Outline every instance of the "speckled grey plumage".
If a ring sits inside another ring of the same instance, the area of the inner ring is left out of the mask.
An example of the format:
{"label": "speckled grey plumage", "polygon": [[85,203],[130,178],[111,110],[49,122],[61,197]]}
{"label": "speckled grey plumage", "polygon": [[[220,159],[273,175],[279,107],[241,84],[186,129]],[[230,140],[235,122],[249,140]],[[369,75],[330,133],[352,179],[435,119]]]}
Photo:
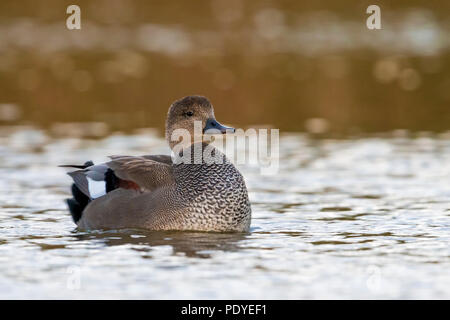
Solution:
{"label": "speckled grey plumage", "polygon": [[[187,230],[233,232],[244,232],[249,230],[251,219],[251,207],[244,179],[236,167],[218,149],[212,148],[209,153],[216,159],[222,159],[220,163],[210,163],[202,159],[201,163],[172,163],[170,156],[156,155],[136,157],[128,156],[113,156],[110,162],[96,166],[96,175],[105,173],[104,166],[110,168],[119,179],[137,184],[138,188],[134,189],[118,188],[92,201],[85,207],[77,224],[82,229],[100,229],[143,228],[151,230]],[[173,131],[179,128],[185,129],[192,133],[194,121],[201,121],[205,129],[212,122],[216,128],[221,126],[215,119],[213,109],[208,99],[200,96],[188,96],[173,103],[169,109],[166,125],[166,138],[172,150],[175,144],[170,138]],[[86,181],[81,184],[76,182],[92,174],[90,167],[71,173],[76,183],[85,189]],[[192,140],[181,152],[191,151],[191,156],[199,155],[193,151],[200,145],[202,150],[211,146],[205,143],[194,144]],[[89,197],[85,190],[81,190]]]}
{"label": "speckled grey plumage", "polygon": [[[152,192],[119,189],[111,192],[106,195],[91,202],[84,211],[81,219],[78,223],[79,227],[85,229],[132,228],[144,228],[154,230],[189,230],[231,232],[236,231],[248,231],[251,219],[251,208],[244,179],[235,166],[218,150],[214,149],[223,159],[223,164],[208,164],[203,161],[201,164],[171,164],[173,181],[151,191]],[[150,172],[146,172],[145,160],[140,157],[129,157],[131,162],[135,158],[143,165],[134,167],[137,173],[142,168],[142,177]]]}
{"label": "speckled grey plumage", "polygon": [[201,164],[180,164],[174,166],[174,175],[176,178],[176,189],[180,199],[184,202],[183,217],[183,224],[187,228],[202,230],[227,231],[247,231],[250,225],[251,215],[251,209],[246,187],[243,177],[234,165],[218,150],[214,148],[213,152],[219,155],[222,160],[220,164],[206,164],[204,160]]}

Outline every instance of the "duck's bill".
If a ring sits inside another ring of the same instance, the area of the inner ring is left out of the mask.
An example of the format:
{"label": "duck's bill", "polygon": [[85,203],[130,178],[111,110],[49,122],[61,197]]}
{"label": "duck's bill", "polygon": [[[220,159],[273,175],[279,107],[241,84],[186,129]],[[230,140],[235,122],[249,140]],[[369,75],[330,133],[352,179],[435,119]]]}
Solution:
{"label": "duck's bill", "polygon": [[203,130],[204,135],[205,134],[221,134],[234,133],[235,129],[234,128],[225,126],[221,124],[214,119],[208,119]]}

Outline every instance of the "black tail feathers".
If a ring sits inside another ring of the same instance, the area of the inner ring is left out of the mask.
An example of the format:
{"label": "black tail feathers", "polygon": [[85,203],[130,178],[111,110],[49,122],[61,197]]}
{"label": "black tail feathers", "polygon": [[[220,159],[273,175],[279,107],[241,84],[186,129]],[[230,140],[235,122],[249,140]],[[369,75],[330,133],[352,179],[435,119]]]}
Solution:
{"label": "black tail feathers", "polygon": [[81,219],[83,211],[90,201],[89,197],[82,193],[78,187],[74,184],[72,184],[72,189],[71,187],[73,198],[66,199],[67,204],[69,208],[69,210],[75,223],[76,223]]}
{"label": "black tail feathers", "polygon": [[[82,193],[80,189],[73,183],[71,189],[73,198],[66,199],[67,204],[72,217],[75,223],[76,223],[81,219],[83,211],[90,201],[89,197]],[[94,165],[93,161],[87,161],[84,165],[78,166],[67,166],[70,167],[76,167],[82,169]]]}
{"label": "black tail feathers", "polygon": [[[83,211],[90,201],[89,197],[82,193],[80,189],[73,183],[71,189],[73,198],[65,199],[72,217],[75,223],[76,223],[81,219]],[[63,165],[59,167],[71,167],[81,169],[86,168],[95,164],[91,161],[87,161],[82,165]]]}
{"label": "black tail feathers", "polygon": [[83,209],[74,199],[70,198],[65,200],[67,204],[73,220],[76,224],[81,218]]}
{"label": "black tail feathers", "polygon": [[57,167],[70,168],[84,169],[86,168],[94,165],[95,164],[91,161],[88,161],[86,162],[82,165],[60,165]]}

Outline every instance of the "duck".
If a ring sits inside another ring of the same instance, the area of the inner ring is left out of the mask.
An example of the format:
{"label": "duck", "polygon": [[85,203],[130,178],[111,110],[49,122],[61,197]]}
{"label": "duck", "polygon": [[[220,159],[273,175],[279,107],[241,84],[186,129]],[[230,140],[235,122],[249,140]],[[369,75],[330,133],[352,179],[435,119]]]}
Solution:
{"label": "duck", "polygon": [[166,119],[165,138],[171,150],[171,155],[110,156],[110,161],[98,165],[89,160],[82,165],[62,165],[61,167],[77,169],[67,173],[74,180],[71,188],[72,198],[66,199],[67,206],[76,225],[79,230],[136,229],[219,232],[249,232],[251,220],[251,206],[246,185],[243,176],[231,161],[220,151],[211,144],[213,136],[234,133],[236,129],[220,124],[215,118],[213,105],[205,96],[191,95],[177,100],[170,105]]}

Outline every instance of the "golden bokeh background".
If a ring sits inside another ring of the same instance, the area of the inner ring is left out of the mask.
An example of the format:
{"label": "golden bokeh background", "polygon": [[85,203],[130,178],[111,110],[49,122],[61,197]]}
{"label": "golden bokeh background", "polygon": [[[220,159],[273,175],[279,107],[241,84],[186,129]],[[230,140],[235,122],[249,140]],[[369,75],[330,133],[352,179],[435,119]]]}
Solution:
{"label": "golden bokeh background", "polygon": [[[366,26],[366,9],[374,1],[246,1],[242,0],[160,1],[129,0],[61,1],[1,0],[0,5],[0,125],[31,124],[44,127],[59,136],[73,133],[101,136],[117,130],[127,131],[145,127],[162,128],[167,108],[173,100],[189,94],[203,94],[212,100],[219,121],[241,127],[260,125],[279,128],[283,131],[307,131],[338,135],[406,129],[416,131],[447,131],[450,123],[450,1],[375,1],[381,8],[382,30],[369,30]],[[82,30],[67,30],[66,25],[66,7],[75,3],[81,7]]]}

